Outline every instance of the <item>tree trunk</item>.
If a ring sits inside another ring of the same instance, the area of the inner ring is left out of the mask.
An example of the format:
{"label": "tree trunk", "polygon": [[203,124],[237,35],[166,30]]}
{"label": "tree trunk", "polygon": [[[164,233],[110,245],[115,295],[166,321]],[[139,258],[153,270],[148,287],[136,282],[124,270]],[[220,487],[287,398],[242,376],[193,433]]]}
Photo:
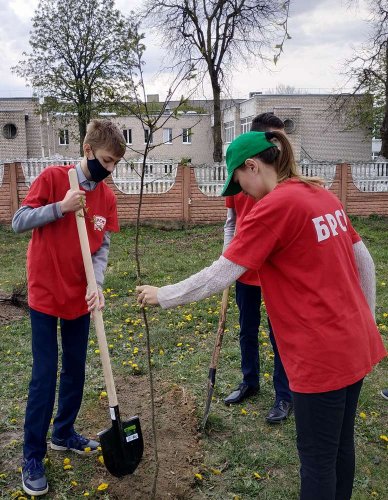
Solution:
{"label": "tree trunk", "polygon": [[221,99],[220,97],[221,91],[216,74],[211,79],[213,94],[214,115],[213,136],[213,144],[214,148],[213,153],[213,158],[214,162],[221,162],[223,158],[222,143],[222,132],[221,109]]}
{"label": "tree trunk", "polygon": [[[380,130],[382,142],[381,148],[380,155],[387,159],[388,159],[388,73],[385,76],[385,97],[384,116],[382,124]],[[385,64],[386,72],[388,69],[388,41],[385,47]]]}

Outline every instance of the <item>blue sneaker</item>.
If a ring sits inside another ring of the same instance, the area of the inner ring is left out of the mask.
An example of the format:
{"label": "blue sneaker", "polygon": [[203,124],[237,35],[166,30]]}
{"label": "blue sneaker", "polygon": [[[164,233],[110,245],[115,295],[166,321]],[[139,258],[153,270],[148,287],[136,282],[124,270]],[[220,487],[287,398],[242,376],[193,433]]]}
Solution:
{"label": "blue sneaker", "polygon": [[84,455],[93,454],[98,452],[98,447],[101,445],[96,441],[87,438],[75,432],[72,436],[66,439],[59,439],[52,436],[50,445],[51,449],[58,451],[65,451],[69,450],[74,452],[80,455]]}
{"label": "blue sneaker", "polygon": [[388,389],[385,389],[381,391],[381,393],[382,397],[388,400]]}
{"label": "blue sneaker", "polygon": [[45,474],[45,469],[42,462],[34,458],[23,461],[22,472],[22,486],[24,491],[29,495],[34,496],[38,496],[46,494],[48,491],[48,485],[47,480]]}

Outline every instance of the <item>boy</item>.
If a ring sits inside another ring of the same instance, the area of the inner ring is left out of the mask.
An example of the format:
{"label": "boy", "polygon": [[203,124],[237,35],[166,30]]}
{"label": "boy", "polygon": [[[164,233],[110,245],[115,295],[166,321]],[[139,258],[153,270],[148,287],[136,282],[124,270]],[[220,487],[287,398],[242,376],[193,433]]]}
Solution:
{"label": "boy", "polygon": [[80,455],[96,452],[99,443],[75,432],[74,425],[82,400],[90,316],[85,298],[87,284],[78,237],[74,212],[85,206],[85,216],[96,279],[99,286],[100,308],[104,306],[102,287],[110,245],[110,231],[119,231],[115,196],[113,192],[102,180],[110,175],[125,152],[125,140],[120,130],[108,120],[92,120],[88,126],[83,146],[84,157],[76,167],[80,189],[74,191],[69,188],[68,171],[72,166],[55,166],[46,168],[33,183],[21,207],[13,216],[12,227],[18,233],[33,229],[27,253],[28,295],[32,334],[33,367],[25,418],[22,477],[23,490],[29,495],[38,496],[47,493],[48,487],[43,461],[47,449],[46,438],[54,406],[58,363],[57,324],[60,319],[62,350],[62,367],[60,378],[57,415],[54,420],[50,447],[55,450],[71,450]]}
{"label": "boy", "polygon": [[[239,310],[241,365],[243,376],[243,381],[224,401],[226,405],[238,404],[259,391],[259,375],[260,371],[258,333],[261,317],[260,311],[261,297],[261,290],[260,281],[257,271],[249,270],[236,281],[236,300]],[[289,388],[288,379],[278,352],[270,321],[268,320],[270,339],[274,353],[274,363],[273,384],[275,391],[275,402],[266,416],[266,421],[271,424],[277,424],[287,419],[292,410],[292,396]],[[224,228],[224,252],[235,235],[235,229],[240,227],[243,220],[257,201],[243,193],[233,196],[226,197],[227,219]],[[251,131],[280,131],[284,133],[284,125],[281,119],[269,112],[265,112],[252,119]]]}

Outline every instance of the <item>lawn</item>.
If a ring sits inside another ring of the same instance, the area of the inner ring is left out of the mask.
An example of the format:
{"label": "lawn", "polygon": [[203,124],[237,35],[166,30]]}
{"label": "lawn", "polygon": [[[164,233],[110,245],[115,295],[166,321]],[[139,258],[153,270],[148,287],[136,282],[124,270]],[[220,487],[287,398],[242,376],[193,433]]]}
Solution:
{"label": "lawn", "polygon": [[[158,489],[158,498],[269,499],[297,499],[299,482],[293,417],[283,425],[272,427],[265,423],[264,416],[272,404],[273,392],[271,379],[273,360],[264,310],[260,333],[261,393],[239,407],[225,407],[222,400],[240,381],[237,307],[231,290],[226,331],[217,373],[216,389],[206,432],[186,437],[196,441],[196,457],[184,456],[185,467],[190,473],[182,480],[189,483],[189,491],[180,496],[166,490]],[[151,335],[153,373],[159,386],[163,382],[164,391],[175,390],[184,395],[182,402],[174,408],[172,399],[158,398],[156,415],[168,412],[172,423],[178,412],[186,411],[199,423],[202,417],[206,393],[207,373],[217,327],[221,296],[214,296],[206,300],[167,311],[148,307],[147,313]],[[132,384],[147,383],[146,343],[142,318],[135,300],[136,275],[134,257],[134,228],[125,228],[113,238],[104,291],[107,304],[104,316],[114,373],[119,385],[125,384],[129,392]],[[31,364],[29,323],[27,317],[0,326],[0,387],[0,480],[1,498],[22,498],[19,470],[21,455],[23,420]],[[173,283],[204,267],[217,258],[222,247],[222,225],[214,225],[183,230],[141,229],[141,255],[143,282],[158,285]],[[371,498],[387,498],[388,404],[378,393],[388,385],[387,369],[388,363],[386,359],[366,379],[361,396],[356,423],[357,467],[353,499],[360,500]],[[149,498],[137,484],[137,495],[121,494],[97,458],[83,460],[69,456],[71,467],[66,469],[62,459],[49,452],[47,466],[50,491],[46,498],[76,499],[88,496],[108,499],[123,498]],[[372,217],[367,219],[354,218],[353,222],[375,259],[377,278],[377,324],[388,346],[388,219]],[[79,421],[80,429],[102,430],[96,427],[100,412],[108,412],[96,340],[92,331],[89,344],[87,375],[83,406]],[[25,253],[30,235],[15,235],[7,228],[0,228],[0,290],[10,292],[24,280]],[[148,469],[137,480],[152,482],[152,459],[138,466]],[[184,446],[184,435],[176,444],[177,448]],[[148,406],[148,399],[144,398],[143,404]]]}

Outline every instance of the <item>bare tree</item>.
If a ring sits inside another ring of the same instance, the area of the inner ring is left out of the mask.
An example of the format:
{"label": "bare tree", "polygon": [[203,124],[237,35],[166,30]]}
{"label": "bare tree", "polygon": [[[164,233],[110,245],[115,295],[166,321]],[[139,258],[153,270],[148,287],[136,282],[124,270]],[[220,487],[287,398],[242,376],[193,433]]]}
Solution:
{"label": "bare tree", "polygon": [[132,16],[125,17],[119,10],[114,8],[114,0],[40,0],[37,10],[35,11],[30,39],[31,53],[23,53],[24,57],[13,70],[28,81],[38,94],[47,96],[45,103],[45,110],[73,113],[77,114],[81,156],[83,140],[86,132],[86,127],[92,116],[104,107],[106,101],[115,87],[120,87],[122,98],[131,91],[130,85],[125,85],[129,80],[129,71],[134,57],[133,46],[133,31],[134,21]]}
{"label": "bare tree", "polygon": [[145,18],[152,27],[156,28],[163,34],[165,42],[174,55],[176,64],[196,69],[201,77],[207,74],[210,80],[213,94],[214,118],[213,134],[214,150],[213,157],[215,162],[220,162],[222,158],[221,111],[221,93],[228,69],[238,61],[263,61],[265,57],[265,50],[269,48],[278,34],[283,29],[283,40],[275,46],[277,53],[274,57],[275,65],[282,49],[285,39],[290,37],[287,31],[289,0],[147,0]]}
{"label": "bare tree", "polygon": [[352,109],[351,114],[355,119],[356,115],[359,123],[366,125],[375,136],[380,135],[382,140],[381,155],[388,159],[388,0],[369,0],[371,34],[365,44],[347,64],[348,68],[347,72],[349,79],[356,81],[353,91],[353,96],[361,92],[365,93],[365,98],[357,101],[357,106]]}

